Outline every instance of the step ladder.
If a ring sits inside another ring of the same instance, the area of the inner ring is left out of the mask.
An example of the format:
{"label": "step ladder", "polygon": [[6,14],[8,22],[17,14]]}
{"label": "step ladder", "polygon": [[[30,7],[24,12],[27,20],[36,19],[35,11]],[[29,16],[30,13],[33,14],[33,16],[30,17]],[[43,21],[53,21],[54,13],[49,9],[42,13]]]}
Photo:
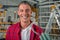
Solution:
{"label": "step ladder", "polygon": [[50,32],[52,28],[52,24],[55,19],[57,24],[58,24],[58,28],[60,29],[60,15],[59,11],[58,6],[53,5],[52,7],[51,5],[51,10],[52,8],[49,20],[46,26],[46,28],[45,33],[49,33]]}

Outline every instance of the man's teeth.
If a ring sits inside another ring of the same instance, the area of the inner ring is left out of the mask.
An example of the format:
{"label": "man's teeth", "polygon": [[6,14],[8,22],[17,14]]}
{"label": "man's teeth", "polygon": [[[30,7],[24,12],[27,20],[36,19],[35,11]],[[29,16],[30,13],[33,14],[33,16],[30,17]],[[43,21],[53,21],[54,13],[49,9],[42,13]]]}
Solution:
{"label": "man's teeth", "polygon": [[29,16],[23,16],[23,18],[27,18]]}

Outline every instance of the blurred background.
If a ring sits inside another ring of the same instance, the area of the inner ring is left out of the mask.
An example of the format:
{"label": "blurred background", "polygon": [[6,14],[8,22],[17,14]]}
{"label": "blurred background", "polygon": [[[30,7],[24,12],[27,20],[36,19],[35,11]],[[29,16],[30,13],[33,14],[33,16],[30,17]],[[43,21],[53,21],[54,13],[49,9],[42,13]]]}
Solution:
{"label": "blurred background", "polygon": [[[49,22],[49,20],[52,20],[53,15],[52,17],[50,16],[51,15],[51,13],[54,13],[55,12],[55,13],[60,13],[60,0],[26,0],[26,1],[30,2],[31,5],[34,7],[32,10],[33,10],[31,20],[35,22],[35,24],[36,24],[42,27],[45,30],[47,29],[48,31],[47,31],[49,33],[49,36],[50,36],[51,40],[59,40],[60,39],[60,26],[59,26],[60,24],[58,25],[58,22],[57,23],[55,18],[53,18],[53,21],[52,22]],[[0,0],[0,40],[4,40],[5,39],[6,32],[10,25],[14,24],[15,23],[19,21],[19,16],[17,15],[17,8],[18,8],[18,5],[21,1],[25,1],[25,0]],[[54,10],[54,12],[51,11],[55,8],[57,7],[57,9],[56,10]],[[60,17],[57,20],[60,21]],[[58,10],[58,12],[56,10]],[[49,23],[50,25],[48,25]],[[50,18],[51,17],[51,19]],[[53,6],[52,5],[53,5]],[[60,16],[60,15],[59,15]],[[60,23],[60,22],[59,22]],[[50,28],[50,29],[49,28]],[[49,29],[49,30],[48,29]]]}

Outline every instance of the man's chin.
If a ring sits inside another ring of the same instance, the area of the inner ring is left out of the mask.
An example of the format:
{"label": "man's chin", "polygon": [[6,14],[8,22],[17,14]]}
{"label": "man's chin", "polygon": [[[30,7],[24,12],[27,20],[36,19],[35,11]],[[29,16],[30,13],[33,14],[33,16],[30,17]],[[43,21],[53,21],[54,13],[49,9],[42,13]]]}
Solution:
{"label": "man's chin", "polygon": [[26,18],[25,20],[21,20],[24,22],[24,21],[28,21]]}
{"label": "man's chin", "polygon": [[22,22],[27,23],[29,21],[24,21]]}

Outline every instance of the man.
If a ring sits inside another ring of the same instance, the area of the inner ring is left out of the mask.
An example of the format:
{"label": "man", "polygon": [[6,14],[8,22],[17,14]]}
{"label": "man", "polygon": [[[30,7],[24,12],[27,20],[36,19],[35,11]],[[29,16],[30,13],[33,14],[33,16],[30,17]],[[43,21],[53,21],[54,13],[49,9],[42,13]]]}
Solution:
{"label": "man", "polygon": [[20,22],[17,23],[10,26],[7,32],[6,36],[6,40],[40,40],[39,36],[39,34],[40,36],[43,31],[41,28],[36,25],[30,20],[32,12],[32,8],[30,7],[32,7],[27,1],[23,1],[19,4],[18,9],[18,14],[20,18]]}

